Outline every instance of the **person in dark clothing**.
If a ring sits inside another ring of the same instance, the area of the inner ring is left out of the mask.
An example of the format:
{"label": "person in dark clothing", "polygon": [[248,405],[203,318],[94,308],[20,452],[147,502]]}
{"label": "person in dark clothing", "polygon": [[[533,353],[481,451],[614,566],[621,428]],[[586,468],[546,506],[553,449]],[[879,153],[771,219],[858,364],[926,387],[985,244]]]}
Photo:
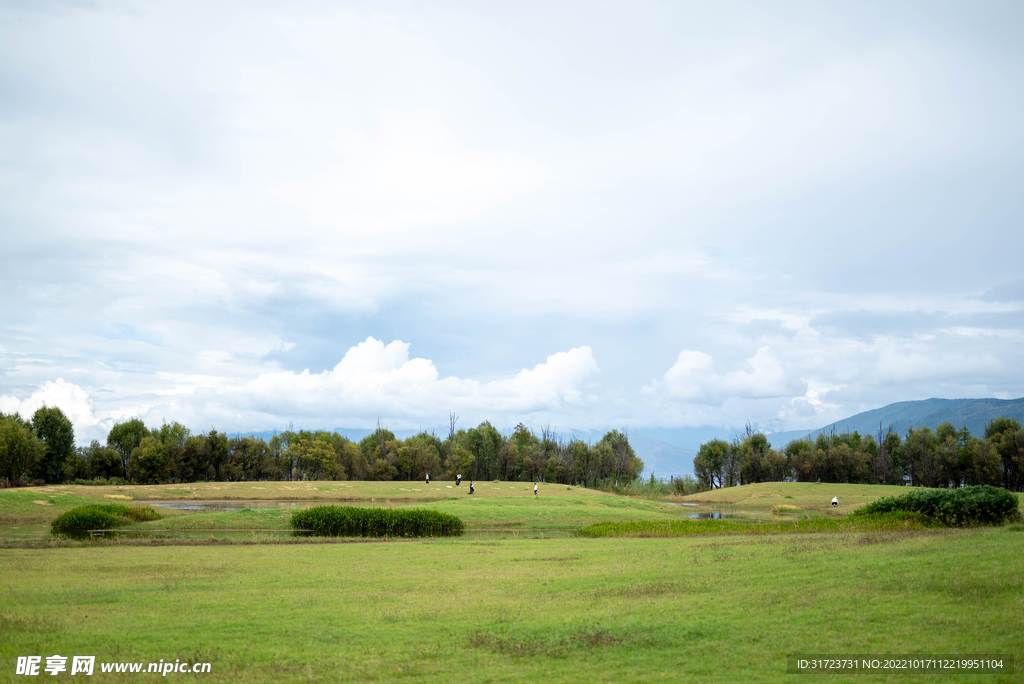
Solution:
{"label": "person in dark clothing", "polygon": [[459,486],[461,483],[462,476],[461,474],[457,474],[456,479],[456,486]]}
{"label": "person in dark clothing", "polygon": [[469,494],[473,494],[475,489],[473,481],[471,479],[469,487]]}

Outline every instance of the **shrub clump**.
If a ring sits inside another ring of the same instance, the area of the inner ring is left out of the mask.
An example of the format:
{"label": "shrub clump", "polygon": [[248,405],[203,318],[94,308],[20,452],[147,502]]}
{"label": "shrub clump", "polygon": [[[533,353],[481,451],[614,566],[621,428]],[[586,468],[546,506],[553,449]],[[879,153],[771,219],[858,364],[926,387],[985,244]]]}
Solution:
{"label": "shrub clump", "polygon": [[151,506],[130,506],[122,504],[112,503],[105,503],[101,504],[94,504],[84,507],[105,512],[112,515],[122,517],[134,522],[145,522],[162,519],[162,517]]}
{"label": "shrub clump", "polygon": [[994,525],[1019,518],[1018,501],[1014,494],[1004,489],[985,485],[978,485],[954,489],[929,489],[915,490],[901,496],[881,498],[855,510],[852,514],[856,516],[889,513],[900,511],[917,513],[938,524],[947,526]]}
{"label": "shrub clump", "polygon": [[401,537],[460,536],[463,532],[463,522],[456,516],[430,509],[397,509],[363,508],[328,505],[322,505],[296,511],[292,515],[291,524],[293,528],[320,536]]}
{"label": "shrub clump", "polygon": [[83,539],[88,536],[90,530],[109,529],[133,522],[145,522],[162,518],[152,507],[130,506],[119,504],[93,504],[72,509],[58,516],[51,524],[51,534]]}

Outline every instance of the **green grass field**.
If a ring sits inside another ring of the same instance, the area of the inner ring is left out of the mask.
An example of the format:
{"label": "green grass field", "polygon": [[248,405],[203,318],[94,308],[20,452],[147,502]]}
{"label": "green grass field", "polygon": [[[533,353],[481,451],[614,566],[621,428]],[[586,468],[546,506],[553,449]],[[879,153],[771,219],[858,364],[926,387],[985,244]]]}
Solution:
{"label": "green grass field", "polygon": [[693,511],[686,508],[657,501],[619,496],[599,491],[563,485],[540,484],[539,495],[533,496],[533,483],[477,483],[475,494],[469,496],[467,484],[449,489],[443,483],[426,488],[416,483],[370,482],[271,483],[251,483],[202,483],[186,488],[162,485],[117,487],[68,486],[0,490],[0,543],[30,536],[47,537],[49,522],[64,510],[98,501],[145,505],[152,501],[200,502],[205,501],[252,501],[258,505],[276,501],[286,505],[280,510],[213,512],[188,512],[158,507],[165,520],[129,526],[126,530],[161,529],[177,530],[288,529],[286,508],[308,502],[366,506],[415,506],[433,508],[460,516],[469,529],[518,530],[569,530],[597,522],[676,519]]}
{"label": "green grass field", "polygon": [[[200,676],[169,673],[170,680],[194,677],[209,682],[373,681],[472,682],[788,681],[786,653],[887,654],[1013,654],[1024,668],[1024,524],[963,530],[910,529],[658,538],[456,539],[404,541],[296,540],[280,543],[126,541],[17,543],[13,535],[0,553],[0,681],[19,681],[13,666],[18,655],[96,655],[98,661],[208,660],[213,670]],[[418,500],[494,528],[550,518],[550,526],[614,522],[679,520],[686,508],[549,485],[534,499],[531,486],[491,484],[490,497]],[[111,494],[149,500],[152,489],[134,488],[130,495],[88,486],[0,491],[0,528],[45,525],[63,510]],[[178,525],[203,530],[249,523],[251,529],[288,524],[285,509],[193,513],[171,512],[166,519],[142,525]],[[813,511],[822,485],[771,484],[738,488],[732,505],[772,507],[781,501]],[[829,675],[828,682],[922,681],[1021,682],[1021,669],[1012,675]],[[391,496],[382,482],[338,490],[339,483],[314,483],[356,501]],[[828,499],[861,496],[852,486],[828,485]],[[97,681],[126,681],[157,676],[95,673]],[[200,495],[215,500],[222,491],[201,484]]]}

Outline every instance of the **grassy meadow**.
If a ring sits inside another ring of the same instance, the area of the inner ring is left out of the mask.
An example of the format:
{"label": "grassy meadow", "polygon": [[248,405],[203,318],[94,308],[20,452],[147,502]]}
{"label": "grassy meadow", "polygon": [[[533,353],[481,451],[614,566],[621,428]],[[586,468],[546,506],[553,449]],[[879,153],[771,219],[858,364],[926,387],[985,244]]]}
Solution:
{"label": "grassy meadow", "polygon": [[163,485],[98,487],[79,485],[0,490],[0,543],[32,536],[46,538],[50,521],[63,511],[94,502],[143,504],[155,501],[194,502],[212,501],[225,502],[251,501],[254,506],[280,503],[280,508],[263,508],[240,511],[194,512],[157,507],[165,520],[128,526],[127,530],[164,529],[168,530],[289,529],[290,510],[297,506],[331,503],[364,506],[410,506],[433,508],[460,516],[470,530],[569,530],[597,522],[675,519],[693,512],[685,507],[645,499],[625,497],[584,488],[540,483],[538,496],[533,495],[533,483],[479,482],[473,495],[469,495],[467,481],[455,488],[454,483],[434,483],[429,487],[407,482],[273,482],[265,483],[202,483],[178,487]]}
{"label": "grassy meadow", "polygon": [[[1013,675],[942,675],[941,681],[1024,682],[1024,563],[1024,524],[968,529],[905,529],[816,531],[803,534],[715,534],[661,538],[478,538],[379,541],[290,539],[285,543],[217,542],[191,543],[117,539],[92,542],[21,540],[10,528],[46,526],[59,512],[92,500],[146,502],[170,496],[166,486],[109,488],[82,486],[0,491],[0,528],[5,536],[0,562],[4,599],[0,606],[0,681],[17,681],[13,666],[18,655],[83,654],[105,661],[185,660],[213,662],[205,682],[354,681],[475,682],[786,681],[786,653],[1014,654],[1019,664]],[[525,483],[478,483],[478,495],[457,497],[445,492],[417,492],[408,503],[455,512],[471,527],[576,526],[601,522],[684,521],[693,508],[544,484],[537,498]],[[771,508],[784,500],[827,527],[834,518],[826,503],[835,495],[843,505],[863,495],[858,486],[779,483],[744,487],[685,498],[721,497],[715,505],[760,511],[783,527],[794,512],[772,517]],[[321,495],[280,496],[280,483],[267,483],[266,496],[246,496],[238,484],[190,486],[180,499],[251,499],[405,505],[403,483],[312,483]],[[169,511],[165,519],[139,525],[179,525],[198,530],[287,527],[288,508],[205,512]],[[934,675],[829,675],[828,681],[936,681]],[[95,673],[99,681],[137,680],[140,675]]]}
{"label": "grassy meadow", "polygon": [[[724,509],[739,508],[752,511],[769,511],[776,506],[786,505],[799,507],[802,515],[845,515],[857,508],[878,498],[905,494],[908,490],[903,486],[815,483],[772,482],[745,486],[717,489],[681,498],[680,501],[703,504]],[[833,510],[830,504],[833,497],[837,497],[839,505]]]}

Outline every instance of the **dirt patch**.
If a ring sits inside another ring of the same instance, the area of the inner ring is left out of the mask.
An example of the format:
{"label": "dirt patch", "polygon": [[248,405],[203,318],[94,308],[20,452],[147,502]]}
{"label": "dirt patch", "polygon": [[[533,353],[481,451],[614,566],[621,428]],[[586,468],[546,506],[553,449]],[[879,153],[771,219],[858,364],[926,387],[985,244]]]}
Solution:
{"label": "dirt patch", "polygon": [[45,506],[51,505],[51,502],[46,500],[33,500],[33,503],[41,505],[47,505]]}
{"label": "dirt patch", "polygon": [[568,636],[558,636],[542,634],[512,635],[497,635],[481,631],[471,634],[468,641],[471,646],[518,658],[543,656],[552,657],[566,657],[571,651],[585,650],[618,645],[627,640],[609,631],[600,628],[595,630],[581,629],[576,633]]}

